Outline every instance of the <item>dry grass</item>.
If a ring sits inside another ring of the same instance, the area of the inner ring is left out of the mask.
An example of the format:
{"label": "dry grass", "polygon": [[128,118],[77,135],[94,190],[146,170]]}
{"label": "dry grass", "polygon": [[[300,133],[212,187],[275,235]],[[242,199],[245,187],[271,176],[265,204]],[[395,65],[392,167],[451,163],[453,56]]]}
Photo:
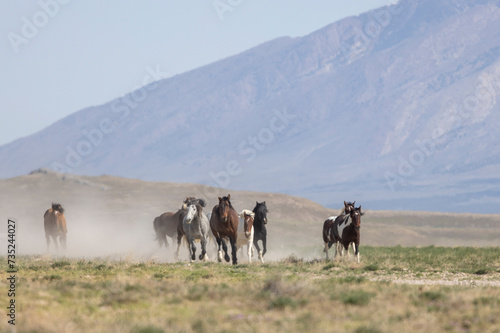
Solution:
{"label": "dry grass", "polygon": [[[366,248],[362,263],[314,260],[308,261],[292,256],[279,262],[236,266],[214,263],[188,264],[184,262],[167,264],[154,261],[50,258],[37,256],[19,258],[18,301],[19,306],[18,327],[19,332],[312,332],[368,332],[477,331],[492,332],[500,330],[500,248],[477,249],[471,248],[395,248]],[[478,282],[464,285],[445,285],[426,283],[419,285],[391,283],[409,276],[416,279]],[[2,271],[6,271],[5,258],[2,258]],[[2,331],[9,331],[4,320]]]}

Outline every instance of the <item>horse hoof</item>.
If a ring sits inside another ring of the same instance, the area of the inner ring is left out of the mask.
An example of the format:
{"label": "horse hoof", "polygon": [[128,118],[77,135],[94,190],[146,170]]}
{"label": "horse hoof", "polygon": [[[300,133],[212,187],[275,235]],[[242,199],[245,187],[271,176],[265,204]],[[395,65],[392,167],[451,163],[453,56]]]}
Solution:
{"label": "horse hoof", "polygon": [[230,257],[226,254],[224,257],[225,261],[228,262],[230,261]]}

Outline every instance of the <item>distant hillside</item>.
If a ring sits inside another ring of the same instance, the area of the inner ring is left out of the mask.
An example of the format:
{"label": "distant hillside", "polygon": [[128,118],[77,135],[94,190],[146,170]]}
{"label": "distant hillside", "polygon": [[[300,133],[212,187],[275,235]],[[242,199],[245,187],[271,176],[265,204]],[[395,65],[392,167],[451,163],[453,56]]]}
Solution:
{"label": "distant hillside", "polygon": [[[0,181],[0,210],[5,218],[15,218],[18,222],[18,245],[20,253],[45,253],[45,240],[43,228],[43,214],[53,201],[63,204],[68,223],[68,255],[84,256],[126,255],[148,257],[159,257],[166,260],[173,260],[173,250],[158,250],[153,231],[153,219],[164,212],[177,210],[186,196],[204,197],[208,202],[206,212],[218,202],[217,196],[231,194],[233,204],[237,210],[253,209],[256,201],[266,201],[269,211],[268,235],[269,239],[269,259],[278,259],[294,254],[298,256],[321,257],[323,244],[321,235],[323,222],[329,216],[338,214],[338,210],[331,210],[306,199],[280,194],[223,190],[214,188],[203,188],[199,185],[141,181],[107,176],[89,177],[61,174],[43,170],[33,174]],[[500,215],[443,214],[431,213],[376,211],[367,210],[362,219],[362,245],[392,245],[497,246],[500,238]]]}
{"label": "distant hillside", "polygon": [[396,4],[336,22],[304,37],[276,39],[237,55],[172,78],[156,82],[102,105],[81,110],[30,136],[0,147],[0,176],[4,178],[22,175],[41,167],[77,174],[110,175],[154,181],[198,183],[224,188],[286,193],[308,198],[332,208],[345,199],[357,198],[373,209],[422,210],[483,213],[499,213],[500,183],[500,107],[497,101],[500,87],[500,1],[442,0],[402,0]]}

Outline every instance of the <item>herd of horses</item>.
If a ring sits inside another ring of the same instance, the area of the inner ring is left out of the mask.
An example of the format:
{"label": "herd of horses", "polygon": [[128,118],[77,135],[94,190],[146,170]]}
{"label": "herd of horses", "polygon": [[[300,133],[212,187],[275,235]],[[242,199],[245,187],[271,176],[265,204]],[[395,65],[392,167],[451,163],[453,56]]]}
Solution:
{"label": "herd of horses", "polygon": [[[206,206],[205,200],[192,197],[186,197],[181,206],[176,212],[166,212],[155,218],[152,224],[160,247],[170,247],[167,238],[177,239],[177,249],[174,256],[178,259],[180,246],[183,239],[187,242],[189,250],[189,258],[193,263],[196,259],[196,242],[200,241],[201,249],[198,260],[208,261],[207,246],[210,239],[216,244],[216,249],[219,262],[232,260],[233,265],[237,265],[237,251],[246,244],[249,263],[251,263],[255,247],[258,253],[259,260],[264,264],[264,256],[267,251],[267,231],[266,227],[268,210],[265,202],[257,202],[253,210],[244,209],[238,214],[231,203],[229,195],[218,198],[219,203],[213,207],[212,211],[206,214],[202,211]],[[355,208],[355,202],[345,202],[340,215],[329,217],[323,224],[323,237],[326,260],[329,260],[328,250],[335,244],[335,257],[344,255],[344,249],[349,254],[349,248],[351,244],[359,264],[359,252],[361,217],[364,213],[361,210],[361,206]],[[51,237],[57,250],[59,249],[58,242],[65,250],[67,229],[63,206],[54,202],[44,215],[44,226],[48,252]],[[226,241],[229,241],[231,248],[231,256],[229,256]],[[262,245],[262,251],[259,245],[259,240]]]}

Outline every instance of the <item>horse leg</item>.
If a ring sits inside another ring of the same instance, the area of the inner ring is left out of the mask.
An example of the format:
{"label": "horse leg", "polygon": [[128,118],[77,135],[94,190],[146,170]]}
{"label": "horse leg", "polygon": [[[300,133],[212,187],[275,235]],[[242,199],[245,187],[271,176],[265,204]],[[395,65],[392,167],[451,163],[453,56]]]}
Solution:
{"label": "horse leg", "polygon": [[208,259],[207,253],[206,250],[207,242],[207,238],[201,240],[201,247],[202,251],[199,257],[199,260],[207,261]]}
{"label": "horse leg", "polygon": [[67,250],[66,249],[66,235],[64,234],[60,236],[59,239],[61,243],[63,251]]}
{"label": "horse leg", "polygon": [[196,248],[194,240],[194,238],[192,238],[187,242],[189,243],[189,247],[190,251],[191,262],[194,262],[196,258],[195,251],[196,253]]}
{"label": "horse leg", "polygon": [[353,242],[352,245],[353,243],[354,252],[357,258],[357,263],[360,263],[359,247],[359,243],[357,243]]}
{"label": "horse leg", "polygon": [[325,243],[324,244],[324,251],[326,254],[326,261],[330,260],[329,259],[329,253],[328,255],[329,247],[328,245],[330,244],[327,242]]}
{"label": "horse leg", "polygon": [[[224,252],[224,258],[226,262],[229,262],[230,260],[230,258],[227,252],[228,250],[226,243],[224,239],[221,239],[222,243],[222,247]],[[232,246],[232,243],[231,244]]]}
{"label": "horse leg", "polygon": [[52,239],[55,246],[56,252],[57,254],[59,251],[59,243],[57,237],[58,236],[52,235]]}
{"label": "horse leg", "polygon": [[178,235],[177,238],[177,242],[178,244],[177,249],[175,253],[175,258],[178,262],[179,258],[179,252],[181,244],[182,236],[183,235]]}
{"label": "horse leg", "polygon": [[[169,247],[168,239],[166,233],[163,237],[163,243],[164,243],[166,248],[168,249]],[[161,248],[161,245],[160,246]]]}
{"label": "horse leg", "polygon": [[251,263],[252,253],[252,241],[248,241],[250,242],[247,242],[247,252],[249,263]]}
{"label": "horse leg", "polygon": [[237,265],[237,252],[236,239],[230,238],[230,242],[232,251],[232,263],[233,265]]}
{"label": "horse leg", "polygon": [[50,234],[46,232],[45,234],[46,236],[46,241],[47,247],[46,251],[47,253],[49,252],[50,244]]}
{"label": "horse leg", "polygon": [[261,260],[261,262],[263,262],[262,253],[262,252],[259,246],[258,241],[259,239],[254,238],[254,245],[257,251],[259,260]]}
{"label": "horse leg", "polygon": [[222,258],[223,258],[221,247],[222,247],[222,239],[218,237],[216,237],[217,246],[218,256],[218,262],[222,262]]}

